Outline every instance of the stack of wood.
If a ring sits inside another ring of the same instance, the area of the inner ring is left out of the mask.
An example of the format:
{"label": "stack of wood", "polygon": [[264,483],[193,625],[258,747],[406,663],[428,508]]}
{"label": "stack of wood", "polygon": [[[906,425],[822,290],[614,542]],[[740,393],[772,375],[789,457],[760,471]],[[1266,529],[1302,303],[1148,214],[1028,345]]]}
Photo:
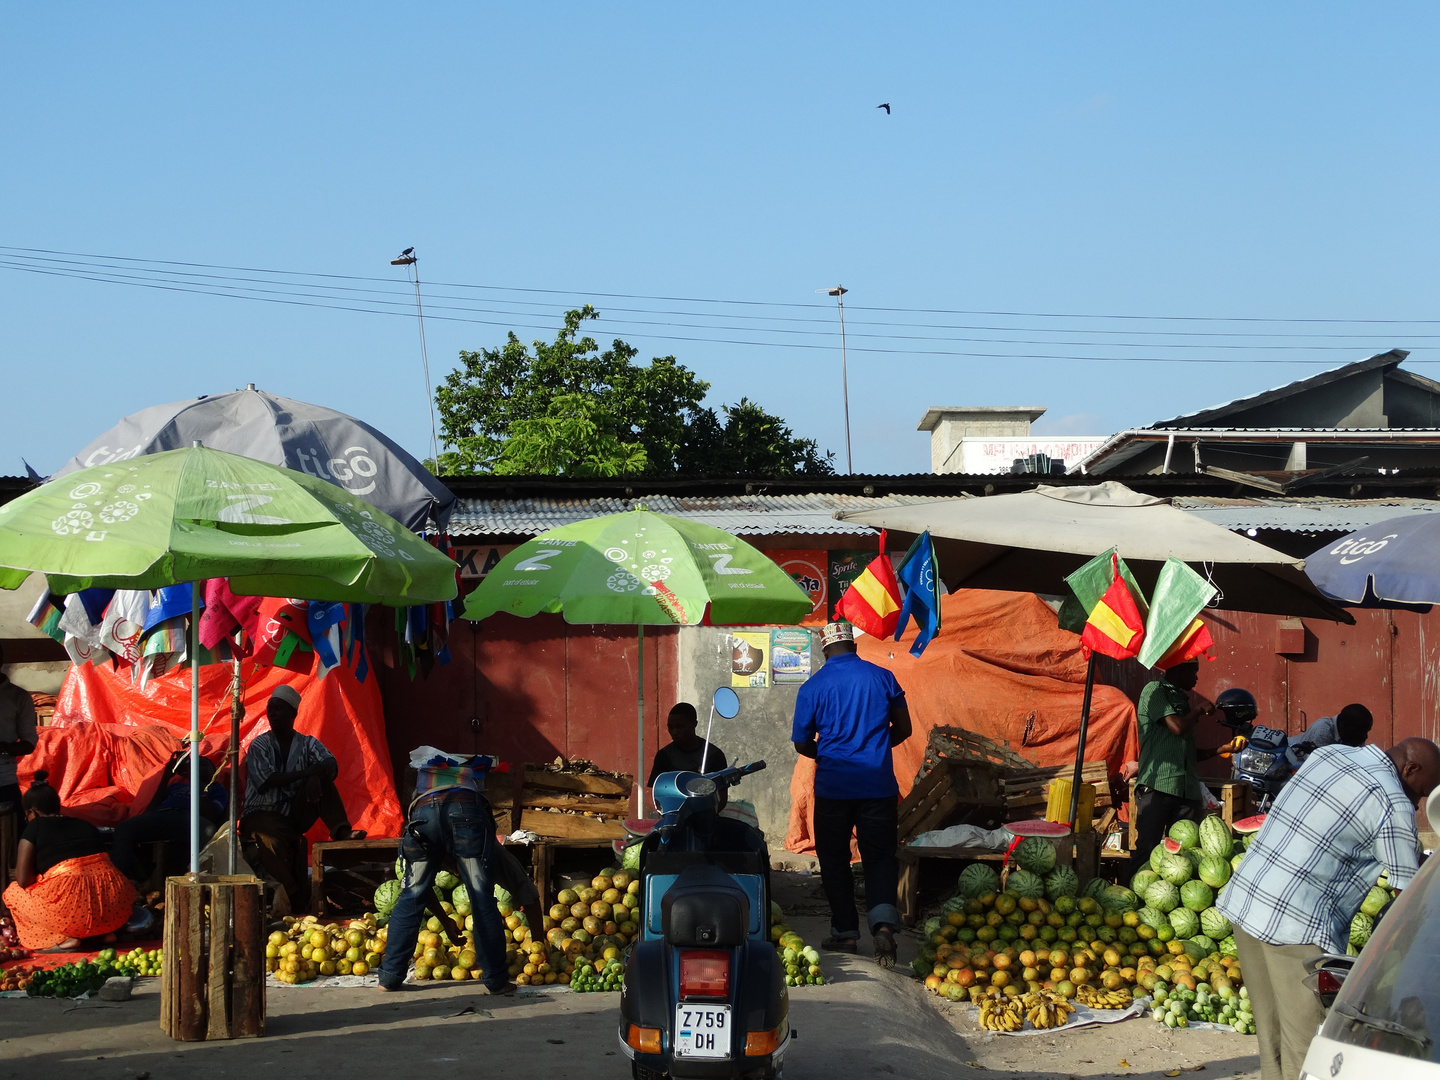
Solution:
{"label": "stack of wood", "polygon": [[[1042,768],[1032,765],[1028,769],[1008,772],[1003,781],[1003,790],[1007,821],[1026,820],[1044,816],[1050,782],[1057,778],[1073,780],[1074,764]],[[1096,786],[1095,813],[1097,820],[1113,803],[1106,762],[1084,762],[1081,782]]]}
{"label": "stack of wood", "polygon": [[567,839],[618,839],[624,836],[623,820],[629,814],[634,779],[625,774],[606,773],[598,770],[570,771],[528,764],[522,767],[513,767],[509,773],[496,772],[487,775],[486,796],[494,811],[498,830],[507,834],[517,829],[526,829],[544,838]]}

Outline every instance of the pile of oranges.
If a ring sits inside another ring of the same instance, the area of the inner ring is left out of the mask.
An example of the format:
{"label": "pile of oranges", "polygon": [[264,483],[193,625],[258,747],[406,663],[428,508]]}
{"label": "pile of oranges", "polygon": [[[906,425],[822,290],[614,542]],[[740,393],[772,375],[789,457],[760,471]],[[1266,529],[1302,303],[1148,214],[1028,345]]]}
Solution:
{"label": "pile of oranges", "polygon": [[322,923],[313,914],[302,917],[286,916],[286,930],[271,932],[266,946],[267,970],[283,982],[298,984],[333,975],[365,975],[378,965],[384,951],[386,930],[377,928],[373,914],[344,923]]}
{"label": "pile of oranges", "polygon": [[641,906],[640,882],[633,871],[611,868],[594,877],[587,888],[561,890],[545,916],[539,940],[511,914],[506,920],[512,939],[507,945],[508,973],[520,985],[569,984],[573,974],[581,965],[589,965],[597,974],[602,972],[640,932]]}

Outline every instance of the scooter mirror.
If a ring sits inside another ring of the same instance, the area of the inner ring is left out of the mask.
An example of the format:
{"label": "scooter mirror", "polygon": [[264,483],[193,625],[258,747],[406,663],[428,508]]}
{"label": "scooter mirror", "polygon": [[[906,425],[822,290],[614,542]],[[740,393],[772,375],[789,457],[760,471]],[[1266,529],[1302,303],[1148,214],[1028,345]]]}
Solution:
{"label": "scooter mirror", "polygon": [[731,719],[738,715],[740,704],[739,697],[731,687],[720,687],[715,691],[712,699],[714,711],[724,719]]}

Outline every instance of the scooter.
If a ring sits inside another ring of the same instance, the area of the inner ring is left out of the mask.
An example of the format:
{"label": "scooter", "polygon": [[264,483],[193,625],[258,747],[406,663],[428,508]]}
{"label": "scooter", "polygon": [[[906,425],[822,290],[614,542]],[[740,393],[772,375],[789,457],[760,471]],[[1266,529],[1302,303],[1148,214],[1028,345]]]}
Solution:
{"label": "scooter", "polygon": [[1233,779],[1247,781],[1255,792],[1257,813],[1266,813],[1285,783],[1298,767],[1299,762],[1284,731],[1253,724],[1258,715],[1258,708],[1252,693],[1236,688],[1224,691],[1217,698],[1216,705],[1221,714],[1220,723],[1246,738],[1246,746],[1231,756]]}
{"label": "scooter", "polygon": [[[644,917],[640,937],[629,950],[622,987],[618,1036],[622,1052],[630,1059],[635,1080],[780,1080],[785,1054],[796,1034],[790,1027],[783,966],[769,937],[770,905],[768,851],[762,833],[738,820],[719,816],[720,792],[766,766],[760,761],[709,773],[671,772],[657,777],[653,795],[662,815],[644,839],[639,866]],[[738,710],[738,697],[732,704],[717,691],[717,711]]]}

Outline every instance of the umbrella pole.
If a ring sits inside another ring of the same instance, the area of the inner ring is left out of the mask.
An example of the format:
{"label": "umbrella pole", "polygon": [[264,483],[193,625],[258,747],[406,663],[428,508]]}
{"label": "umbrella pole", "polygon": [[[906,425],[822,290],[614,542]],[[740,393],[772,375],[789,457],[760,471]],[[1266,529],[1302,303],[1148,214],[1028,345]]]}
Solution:
{"label": "umbrella pole", "polygon": [[1082,782],[1084,757],[1096,667],[1096,654],[1092,651],[1088,661],[1081,716],[1078,734],[1076,758],[1069,811],[1069,823],[1073,833],[1076,829],[1078,813],[1078,806]]}
{"label": "umbrella pole", "polygon": [[228,751],[229,778],[228,843],[227,860],[228,874],[237,874],[238,856],[238,807],[239,799],[238,774],[241,719],[244,713],[242,663],[236,644],[237,651],[234,660],[234,675],[232,685],[231,727]]}
{"label": "umbrella pole", "polygon": [[191,635],[190,648],[192,681],[191,692],[190,799],[190,874],[194,876],[199,874],[200,834],[200,820],[201,774],[199,766],[199,689],[200,675],[198,582],[191,582]]}
{"label": "umbrella pole", "polygon": [[637,768],[635,777],[636,803],[636,816],[642,820],[645,816],[645,778],[647,774],[645,770],[644,737],[645,718],[644,697],[644,625],[640,623],[637,627],[638,648],[637,675],[638,692],[637,697]]}

